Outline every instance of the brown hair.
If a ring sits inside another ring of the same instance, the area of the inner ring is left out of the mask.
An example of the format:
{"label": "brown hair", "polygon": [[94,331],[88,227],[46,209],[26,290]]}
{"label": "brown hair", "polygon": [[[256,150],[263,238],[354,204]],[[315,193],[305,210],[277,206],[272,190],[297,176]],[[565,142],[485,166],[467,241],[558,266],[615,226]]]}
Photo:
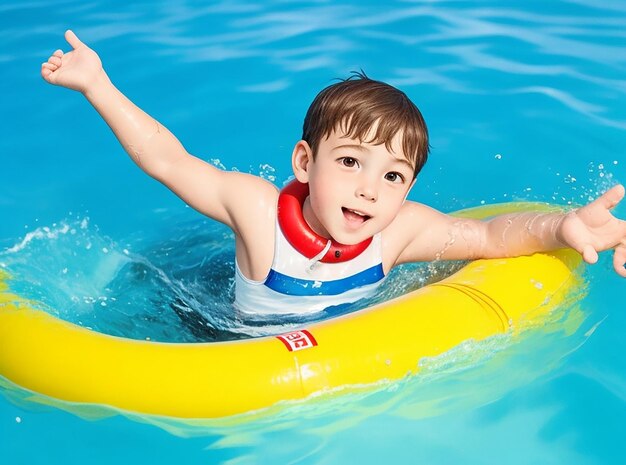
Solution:
{"label": "brown hair", "polygon": [[[415,177],[426,162],[429,150],[428,131],[421,113],[405,93],[386,83],[370,79],[362,72],[355,72],[348,78],[325,88],[318,94],[310,106],[304,119],[302,139],[308,143],[315,157],[320,141],[330,135],[333,130],[340,129],[347,136],[365,142],[384,145],[390,150],[394,136],[402,131],[402,149],[406,157],[414,166]],[[371,140],[363,140],[376,124],[376,132]]]}

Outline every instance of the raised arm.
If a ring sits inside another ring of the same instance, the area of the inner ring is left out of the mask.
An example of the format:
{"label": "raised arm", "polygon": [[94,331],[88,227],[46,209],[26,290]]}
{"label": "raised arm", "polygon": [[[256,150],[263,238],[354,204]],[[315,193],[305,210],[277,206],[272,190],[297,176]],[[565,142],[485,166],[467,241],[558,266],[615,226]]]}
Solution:
{"label": "raised arm", "polygon": [[55,51],[48,61],[42,64],[42,76],[47,82],[81,92],[104,119],[130,157],[147,173],[152,176],[163,171],[165,167],[187,153],[179,141],[157,121],[137,107],[114,86],[104,70],[100,59],[96,52],[80,41],[74,33],[68,30],[64,35],[73,50],[67,53],[60,50]]}
{"label": "raised arm", "polygon": [[615,249],[613,263],[615,271],[621,276],[626,277],[626,222],[613,216],[610,212],[624,197],[624,187],[619,184],[588,205],[569,213],[518,213],[498,216],[488,221],[455,218],[416,203],[408,203],[397,219],[401,222],[395,230],[413,230],[413,236],[405,240],[396,263],[442,259],[469,259],[510,257],[563,248],[572,248],[579,252],[587,263],[596,263],[600,251]]}
{"label": "raised arm", "polygon": [[68,53],[58,50],[42,65],[41,74],[47,82],[81,92],[104,119],[132,160],[144,171],[167,186],[190,206],[210,217],[228,225],[237,232],[246,235],[244,230],[252,228],[256,220],[255,213],[260,208],[273,208],[276,189],[272,185],[257,177],[239,173],[223,171],[189,154],[175,136],[156,120],[136,106],[113,85],[105,71],[97,54],[80,40],[72,31],[68,30],[64,36],[73,49]]}

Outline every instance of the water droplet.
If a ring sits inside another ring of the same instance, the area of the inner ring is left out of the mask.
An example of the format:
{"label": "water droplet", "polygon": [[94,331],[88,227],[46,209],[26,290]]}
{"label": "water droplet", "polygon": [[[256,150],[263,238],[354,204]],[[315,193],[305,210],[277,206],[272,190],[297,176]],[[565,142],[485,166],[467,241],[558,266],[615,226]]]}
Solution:
{"label": "water droplet", "polygon": [[211,163],[215,166],[223,170],[224,170],[226,169],[225,165],[223,165],[220,159],[216,158],[214,159],[210,159],[210,163]]}
{"label": "water droplet", "polygon": [[496,159],[500,160],[502,157],[502,155],[500,154],[496,154],[495,156],[495,160]]}
{"label": "water droplet", "polygon": [[16,423],[20,424],[22,421],[21,416],[20,418],[19,416],[15,418]]}

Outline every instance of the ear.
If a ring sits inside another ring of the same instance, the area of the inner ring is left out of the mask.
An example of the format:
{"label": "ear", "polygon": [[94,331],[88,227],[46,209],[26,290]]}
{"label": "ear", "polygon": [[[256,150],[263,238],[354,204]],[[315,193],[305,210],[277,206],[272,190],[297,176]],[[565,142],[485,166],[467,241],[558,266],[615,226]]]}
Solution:
{"label": "ear", "polygon": [[309,179],[309,169],[310,165],[313,161],[313,153],[308,143],[303,140],[298,141],[293,150],[292,157],[292,169],[297,180],[303,183],[307,183]]}

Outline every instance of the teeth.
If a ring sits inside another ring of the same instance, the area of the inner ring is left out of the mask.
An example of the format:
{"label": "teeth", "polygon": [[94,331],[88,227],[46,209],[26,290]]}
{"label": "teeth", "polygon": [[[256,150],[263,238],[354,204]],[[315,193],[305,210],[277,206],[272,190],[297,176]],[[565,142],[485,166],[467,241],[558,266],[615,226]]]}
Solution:
{"label": "teeth", "polygon": [[363,217],[367,216],[369,216],[365,214],[354,210],[349,209],[347,210],[353,213]]}

